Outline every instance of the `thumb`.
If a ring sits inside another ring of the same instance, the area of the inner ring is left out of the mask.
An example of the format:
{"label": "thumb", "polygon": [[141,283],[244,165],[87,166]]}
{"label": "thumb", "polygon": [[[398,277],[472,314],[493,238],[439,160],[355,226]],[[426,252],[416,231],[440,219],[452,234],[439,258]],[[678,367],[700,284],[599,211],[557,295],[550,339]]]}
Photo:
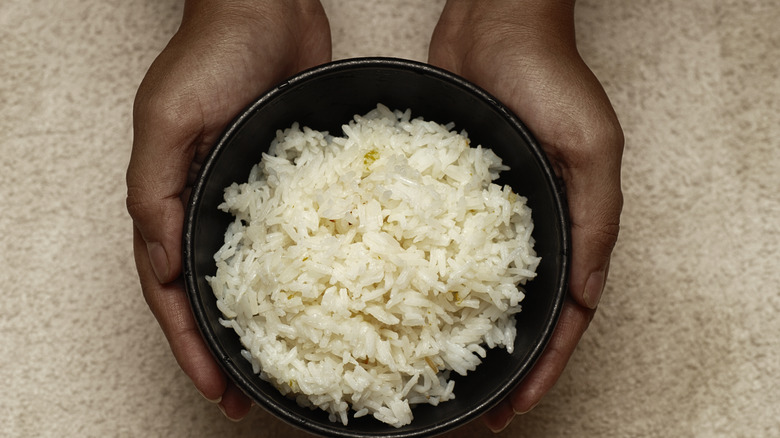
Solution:
{"label": "thumb", "polygon": [[162,105],[155,102],[155,97],[149,97],[142,87],[139,91],[134,109],[134,134],[132,152],[126,175],[127,190],[126,207],[145,244],[154,273],[160,283],[167,283],[178,277],[181,271],[181,236],[184,217],[183,195],[186,188],[188,175],[194,155],[194,145],[199,132],[194,123],[183,123],[180,111],[175,110],[175,104],[169,101]]}
{"label": "thumb", "polygon": [[599,149],[619,152],[614,154],[588,154],[588,158],[577,161],[577,154],[570,154],[562,172],[566,183],[571,223],[572,253],[572,263],[570,281],[570,290],[575,301],[590,309],[596,309],[602,294],[608,273],[611,254],[618,238],[620,217],[623,201],[620,179],[620,151],[622,151],[623,142],[622,134],[602,141],[611,145],[605,148],[601,145]]}

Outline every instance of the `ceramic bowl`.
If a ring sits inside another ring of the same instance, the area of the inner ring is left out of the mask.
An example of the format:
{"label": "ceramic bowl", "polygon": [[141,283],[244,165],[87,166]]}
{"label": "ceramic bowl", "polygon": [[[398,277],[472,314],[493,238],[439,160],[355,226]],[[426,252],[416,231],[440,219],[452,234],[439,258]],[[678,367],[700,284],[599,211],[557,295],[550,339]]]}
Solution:
{"label": "ceramic bowl", "polygon": [[[258,98],[229,125],[208,156],[193,188],[186,215],[183,239],[184,280],[194,315],[204,338],[215,358],[235,384],[258,404],[288,423],[314,434],[345,437],[393,436],[398,437],[429,436],[439,434],[475,419],[502,400],[524,378],[544,349],[556,324],[567,289],[570,245],[568,214],[562,188],[542,150],[527,128],[506,106],[480,88],[458,76],[422,63],[392,58],[361,58],[333,62],[301,73],[283,82]],[[526,197],[533,212],[535,248],[542,261],[537,270],[537,277],[528,283],[522,312],[517,317],[517,336],[512,354],[502,349],[489,350],[482,364],[466,376],[455,376],[455,399],[435,406],[419,405],[413,408],[414,419],[409,425],[395,429],[368,416],[350,419],[347,426],[329,421],[327,413],[299,406],[253,372],[250,363],[241,356],[242,347],[236,334],[219,323],[220,313],[205,277],[216,272],[213,255],[222,244],[225,230],[232,217],[216,209],[223,199],[223,190],[232,183],[246,181],[251,167],[258,162],[278,130],[297,122],[314,129],[341,135],[341,127],[356,114],[365,114],[379,103],[394,109],[411,109],[412,115],[444,124],[454,122],[456,130],[467,130],[472,145],[482,144],[493,149],[511,169],[502,173],[499,184],[509,184],[515,192]]]}

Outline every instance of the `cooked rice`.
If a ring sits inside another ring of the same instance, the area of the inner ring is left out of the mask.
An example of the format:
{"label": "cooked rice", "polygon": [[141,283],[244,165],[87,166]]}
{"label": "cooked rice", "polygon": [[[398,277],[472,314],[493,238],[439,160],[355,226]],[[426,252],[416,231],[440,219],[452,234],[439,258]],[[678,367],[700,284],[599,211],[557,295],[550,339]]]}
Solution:
{"label": "cooked rice", "polygon": [[343,138],[297,125],[278,132],[269,150],[251,172],[247,183],[228,186],[220,208],[236,216],[226,233],[224,246],[215,254],[217,273],[208,278],[223,316],[222,324],[235,330],[245,348],[243,354],[260,376],[303,406],[323,409],[346,426],[351,408],[354,417],[370,415],[397,428],[412,422],[412,405],[423,403],[435,405],[455,397],[451,371],[463,375],[477,367],[489,348],[502,347],[511,353],[516,333],[515,318],[524,295],[521,286],[534,276],[539,260],[533,249],[531,212],[525,198],[493,183],[499,172],[508,169],[490,149],[470,146],[465,132],[453,132],[453,126],[412,118],[410,111],[393,111],[381,105],[364,116],[357,115],[343,129]]}

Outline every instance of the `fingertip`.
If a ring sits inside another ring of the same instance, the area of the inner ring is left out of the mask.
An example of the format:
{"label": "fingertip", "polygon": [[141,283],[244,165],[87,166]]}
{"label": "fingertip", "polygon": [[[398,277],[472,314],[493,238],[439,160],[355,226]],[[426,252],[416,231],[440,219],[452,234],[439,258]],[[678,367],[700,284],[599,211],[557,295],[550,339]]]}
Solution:
{"label": "fingertip", "polygon": [[[192,382],[195,387],[206,400],[218,403],[223,401],[228,384],[228,379],[211,354],[195,324],[187,298],[179,295],[169,299],[158,312],[158,318],[169,342],[172,352],[183,372]],[[178,285],[179,281],[170,284],[175,285],[178,292],[182,292]],[[162,292],[173,292],[173,286],[164,286],[170,288]]]}
{"label": "fingertip", "polygon": [[224,406],[220,403],[218,403],[217,407],[223,415],[223,416],[229,420],[234,421],[239,421],[233,419],[228,415]]}
{"label": "fingertip", "polygon": [[225,417],[232,421],[237,422],[242,420],[250,412],[252,405],[252,401],[231,382],[227,384],[227,386],[221,400],[218,404],[219,408]]}
{"label": "fingertip", "polygon": [[499,433],[505,429],[512,421],[515,415],[511,403],[506,399],[482,416],[482,422],[494,433]]}
{"label": "fingertip", "polygon": [[[180,366],[193,383],[200,394],[209,402],[219,404],[224,402],[227,389],[229,384],[227,378],[209,358],[205,358],[193,363],[191,362],[179,361]],[[195,358],[197,353],[193,350],[192,354]]]}
{"label": "fingertip", "polygon": [[209,402],[214,404],[218,404],[221,402],[222,398],[222,396],[218,396],[218,397],[212,399],[207,396],[202,392],[199,389],[198,391],[203,398]]}
{"label": "fingertip", "polygon": [[523,415],[533,410],[538,404],[557,378],[557,375],[549,376],[544,373],[540,376],[537,372],[528,378],[510,396],[511,407],[514,415]]}
{"label": "fingertip", "polygon": [[242,421],[246,414],[237,416],[233,413],[229,413],[227,408],[226,407],[226,406],[221,403],[220,402],[217,406],[225,418],[233,422],[237,423],[241,421]]}
{"label": "fingertip", "polygon": [[513,410],[516,415],[524,415],[528,413],[534,409],[538,404],[541,398],[542,397],[538,397],[538,399],[532,401],[520,400],[513,404]]}
{"label": "fingertip", "polygon": [[552,337],[545,350],[530,372],[510,395],[509,399],[514,414],[525,414],[536,408],[543,398],[554,386],[562,374],[582,335],[586,330],[594,311],[585,308],[575,303],[574,299],[570,297],[565,302],[559,320]]}

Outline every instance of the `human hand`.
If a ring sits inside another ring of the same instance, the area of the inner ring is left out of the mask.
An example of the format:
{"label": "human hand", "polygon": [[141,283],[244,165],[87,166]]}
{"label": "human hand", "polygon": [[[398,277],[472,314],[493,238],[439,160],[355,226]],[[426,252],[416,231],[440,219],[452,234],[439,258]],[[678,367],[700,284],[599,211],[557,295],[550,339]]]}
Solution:
{"label": "human hand", "polygon": [[495,0],[489,3],[464,0],[448,0],[429,46],[429,62],[461,75],[482,87],[506,104],[528,126],[542,146],[558,175],[565,183],[571,219],[572,253],[569,290],[558,324],[546,349],[530,373],[506,399],[484,416],[485,423],[494,431],[502,430],[517,413],[525,413],[532,409],[557,381],[594,314],[606,280],[611,253],[617,239],[622,202],[620,171],[624,139],[621,128],[606,94],[577,51],[574,32],[574,1],[520,0]]}
{"label": "human hand", "polygon": [[185,5],[181,26],[150,68],[138,90],[134,106],[134,134],[132,154],[127,172],[127,208],[133,220],[135,260],[144,296],[166,337],[177,362],[205,398],[216,403],[229,419],[240,419],[250,410],[251,401],[228,380],[211,355],[196,326],[181,278],[181,237],[186,204],[193,181],[204,158],[230,120],[255,97],[286,77],[303,69],[331,60],[330,26],[318,0],[188,0]]}

